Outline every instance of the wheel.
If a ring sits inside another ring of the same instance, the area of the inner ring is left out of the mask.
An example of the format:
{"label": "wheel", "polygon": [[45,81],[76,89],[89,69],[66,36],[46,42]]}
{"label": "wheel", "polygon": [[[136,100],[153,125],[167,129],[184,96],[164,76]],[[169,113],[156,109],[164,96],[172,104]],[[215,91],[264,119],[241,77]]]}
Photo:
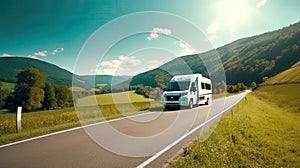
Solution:
{"label": "wheel", "polygon": [[193,108],[193,101],[191,99],[189,102],[188,108],[191,109]]}
{"label": "wheel", "polygon": [[205,105],[208,105],[209,103],[209,98],[207,98],[207,102],[206,100]]}
{"label": "wheel", "polygon": [[169,107],[166,105],[163,110],[164,111],[168,111]]}

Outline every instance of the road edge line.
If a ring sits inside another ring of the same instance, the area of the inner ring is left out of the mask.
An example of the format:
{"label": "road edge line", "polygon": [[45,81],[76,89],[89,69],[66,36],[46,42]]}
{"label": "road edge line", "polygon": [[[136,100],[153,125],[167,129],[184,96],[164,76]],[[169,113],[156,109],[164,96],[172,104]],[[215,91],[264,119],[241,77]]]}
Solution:
{"label": "road edge line", "polygon": [[154,155],[136,167],[139,168],[143,168],[150,164],[152,162],[163,154],[176,145],[184,139],[202,127],[208,123],[212,121],[235,106],[237,104],[249,93],[252,91],[247,91],[246,94],[239,99],[238,100],[237,102],[225,109],[220,113],[214,116],[208,120],[199,125],[187,133],[185,134],[181,137],[177,139],[177,140],[170,144],[162,150],[158,152]]}
{"label": "road edge line", "polygon": [[82,126],[80,126],[63,130],[46,134],[30,138],[14,142],[13,142],[6,144],[0,145],[0,149],[3,148],[19,144],[31,141],[56,135],[60,134],[77,130],[82,129],[89,127],[106,123],[117,121],[134,117],[136,117],[152,113],[153,112],[149,112],[151,111],[145,113],[133,115],[119,118],[117,118],[109,120],[102,121],[95,123],[90,124]]}

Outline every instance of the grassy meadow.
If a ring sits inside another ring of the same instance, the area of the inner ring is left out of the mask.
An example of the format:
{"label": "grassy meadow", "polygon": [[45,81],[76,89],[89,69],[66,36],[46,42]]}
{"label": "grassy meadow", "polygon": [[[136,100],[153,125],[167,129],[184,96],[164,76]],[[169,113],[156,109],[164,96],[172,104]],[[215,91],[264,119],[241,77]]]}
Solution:
{"label": "grassy meadow", "polygon": [[1,82],[3,86],[2,87],[3,90],[13,90],[15,86],[16,85],[12,83],[2,82]]}
{"label": "grassy meadow", "polygon": [[[84,107],[87,112],[86,113],[81,111],[77,113],[75,108],[56,109],[55,110],[41,111],[26,113],[22,113],[22,132],[16,133],[16,113],[11,113],[5,110],[0,110],[0,144],[2,144],[14,141],[36,136],[57,131],[82,125],[78,119],[78,115],[84,118],[84,124],[87,124],[101,121],[120,117],[130,115],[141,113],[151,108],[162,107],[161,103],[158,101],[150,101],[142,96],[138,95],[131,91],[132,92],[116,93],[119,98],[123,96],[130,96],[130,99],[125,100],[120,104],[115,105],[114,103],[120,103],[120,102],[113,101],[114,94],[106,94],[98,95],[95,97],[98,103],[99,110],[95,111],[89,111],[88,106]],[[83,103],[88,103],[88,99],[83,97]]]}
{"label": "grassy meadow", "polygon": [[272,77],[265,82],[264,81],[263,85],[272,85],[279,84],[296,83],[300,83],[300,61],[297,62],[297,63],[292,66],[288,69],[280,73],[275,76]]}
{"label": "grassy meadow", "polygon": [[295,106],[300,105],[294,102],[300,102],[300,94],[294,93],[299,91],[299,84],[289,85],[268,86],[262,87],[251,93],[229,112],[224,115],[212,135],[204,142],[196,141],[186,148],[182,157],[178,160],[170,164],[169,167],[189,167],[193,168],[204,167],[298,167],[300,164],[300,114]]}
{"label": "grassy meadow", "polygon": [[270,100],[276,103],[281,107],[283,107],[287,109],[292,108],[291,110],[293,111],[300,112],[300,84],[295,83],[294,84],[290,84],[270,85],[265,85],[260,87],[255,91],[255,95],[256,95],[262,98]]}

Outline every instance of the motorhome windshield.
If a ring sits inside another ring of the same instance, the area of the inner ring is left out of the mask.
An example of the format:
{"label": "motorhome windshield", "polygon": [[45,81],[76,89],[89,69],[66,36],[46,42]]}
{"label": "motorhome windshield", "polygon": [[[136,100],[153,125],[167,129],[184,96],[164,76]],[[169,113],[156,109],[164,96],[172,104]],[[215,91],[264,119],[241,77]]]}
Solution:
{"label": "motorhome windshield", "polygon": [[188,90],[190,83],[190,81],[173,81],[169,83],[166,89],[166,91],[179,91]]}

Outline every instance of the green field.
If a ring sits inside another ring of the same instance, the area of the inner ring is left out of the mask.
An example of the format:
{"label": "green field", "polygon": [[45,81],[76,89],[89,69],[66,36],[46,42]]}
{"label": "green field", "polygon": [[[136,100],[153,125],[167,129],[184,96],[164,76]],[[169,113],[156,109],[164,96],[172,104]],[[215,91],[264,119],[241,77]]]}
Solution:
{"label": "green field", "polygon": [[78,101],[79,104],[83,106],[86,105],[90,105],[90,103],[95,101],[96,100],[98,104],[102,105],[117,104],[135,103],[140,102],[149,102],[153,100],[149,99],[148,99],[141,95],[135,94],[134,91],[129,91],[127,92],[113,93],[106,94],[94,95],[83,98]]}
{"label": "green field", "polygon": [[[288,86],[275,86],[276,88],[263,87],[250,94],[229,112],[224,115],[212,135],[204,142],[194,141],[185,151],[182,157],[177,161],[170,164],[169,167],[192,167],[196,168],[201,167],[298,167],[300,164],[300,113],[296,112],[294,108],[289,108],[293,103],[287,103],[283,106],[266,98],[274,97],[284,102],[291,102],[281,96],[287,94],[299,101],[299,95],[293,93],[298,86]],[[267,96],[261,93],[268,93]]]}
{"label": "green field", "polygon": [[262,84],[266,85],[282,84],[293,83],[300,83],[300,61],[298,61],[298,62],[288,69],[267,80],[265,83]]}
{"label": "green field", "polygon": [[[5,110],[0,110],[0,144],[2,144],[35,136],[53,132],[73,127],[80,126],[82,123],[87,124],[120,117],[130,115],[141,113],[152,108],[156,108],[162,106],[159,101],[150,101],[138,95],[133,92],[126,92],[122,93],[118,93],[118,96],[121,96],[121,94],[130,96],[132,101],[122,102],[122,104],[114,105],[112,99],[112,94],[97,95],[97,100],[99,100],[100,105],[96,105],[100,108],[96,111],[89,110],[88,106],[83,107],[88,112],[80,111],[76,112],[74,108],[59,109],[46,111],[40,111],[22,114],[22,132],[16,133],[16,113],[10,113]],[[78,116],[80,116],[83,121],[79,122]],[[88,100],[83,100],[86,102]]]}
{"label": "green field", "polygon": [[277,103],[279,106],[287,108],[293,108],[291,109],[297,112],[300,112],[300,86],[299,82],[298,84],[294,83],[296,84],[290,84],[272,85],[268,85],[259,87],[255,92],[255,94],[265,99],[267,99]]}
{"label": "green field", "polygon": [[2,87],[3,90],[13,90],[15,86],[16,85],[12,83],[2,82],[1,82],[3,86]]}

